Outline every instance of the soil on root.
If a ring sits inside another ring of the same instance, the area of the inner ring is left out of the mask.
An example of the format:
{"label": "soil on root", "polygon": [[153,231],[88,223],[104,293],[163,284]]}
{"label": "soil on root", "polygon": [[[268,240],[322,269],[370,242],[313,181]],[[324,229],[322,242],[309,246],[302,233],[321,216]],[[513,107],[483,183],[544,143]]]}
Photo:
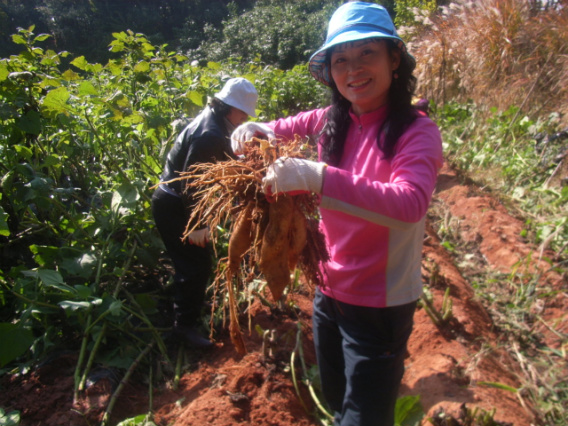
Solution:
{"label": "soil on root", "polygon": [[[465,184],[446,166],[441,173],[428,222],[423,254],[423,277],[435,307],[440,310],[446,289],[450,289],[453,319],[440,326],[435,325],[422,307],[416,311],[414,330],[410,338],[401,395],[419,395],[423,409],[430,417],[441,411],[458,418],[464,407],[495,411],[494,419],[504,425],[527,426],[538,424],[527,399],[504,388],[486,385],[491,383],[520,388],[521,369],[508,343],[475,293],[467,277],[492,271],[497,274],[520,276],[519,286],[523,277],[537,277],[537,288],[548,289],[533,306],[535,320],[530,331],[549,347],[561,349],[561,335],[568,333],[568,299],[566,295],[566,278],[553,271],[544,259],[555,255],[530,246],[521,236],[523,221],[509,214],[499,201],[469,184]],[[154,389],[152,407],[156,425],[195,426],[212,424],[222,426],[249,425],[320,425],[314,415],[315,407],[304,385],[300,383],[300,398],[296,393],[290,369],[290,361],[300,331],[304,359],[308,367],[315,364],[311,327],[311,293],[305,291],[290,294],[291,308],[282,311],[268,308],[256,300],[240,318],[248,353],[243,356],[237,354],[226,331],[218,332],[214,349],[200,352],[187,351],[187,369],[175,391],[170,382]],[[74,354],[65,354],[24,376],[3,377],[0,394],[0,404],[6,411],[20,410],[22,426],[98,425],[111,394],[110,381],[100,380],[74,404],[72,399]],[[132,378],[123,391],[113,413],[110,424],[117,424],[120,420],[149,412],[148,387],[141,376]],[[454,237],[471,250],[468,262],[457,262],[435,230],[454,228]],[[514,291],[515,279],[495,283],[495,291]],[[301,363],[294,364],[298,377],[302,376]],[[263,340],[263,330],[269,330],[268,339]],[[568,369],[565,362],[557,367],[564,368],[568,377]],[[492,307],[493,315],[499,307]]]}

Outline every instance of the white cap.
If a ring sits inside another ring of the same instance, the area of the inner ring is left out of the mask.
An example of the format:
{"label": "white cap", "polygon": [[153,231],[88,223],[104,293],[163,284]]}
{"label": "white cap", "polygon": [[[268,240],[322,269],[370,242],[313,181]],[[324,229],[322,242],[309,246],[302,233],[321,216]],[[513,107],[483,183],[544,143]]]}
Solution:
{"label": "white cap", "polygon": [[245,79],[240,77],[238,78],[233,78],[228,80],[222,90],[213,96],[226,104],[235,108],[239,109],[252,117],[256,117],[255,110],[258,94],[252,83]]}

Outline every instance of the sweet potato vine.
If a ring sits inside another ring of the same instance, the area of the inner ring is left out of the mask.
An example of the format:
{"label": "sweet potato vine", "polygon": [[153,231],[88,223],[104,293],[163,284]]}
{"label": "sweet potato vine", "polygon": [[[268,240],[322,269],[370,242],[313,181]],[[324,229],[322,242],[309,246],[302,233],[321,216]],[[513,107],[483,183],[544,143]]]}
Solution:
{"label": "sweet potato vine", "polygon": [[[229,224],[230,237],[227,257],[220,260],[214,279],[215,293],[226,291],[228,295],[231,340],[240,354],[247,352],[238,323],[238,309],[235,293],[254,277],[257,270],[263,275],[274,301],[282,300],[286,286],[290,284],[290,275],[298,266],[310,285],[320,284],[322,278],[320,264],[330,258],[323,237],[318,226],[317,197],[313,194],[288,195],[280,193],[269,202],[262,190],[262,179],[268,166],[278,157],[306,158],[308,152],[304,143],[298,138],[286,144],[273,145],[266,141],[254,138],[246,143],[246,150],[244,158],[219,162],[194,165],[179,178],[188,180],[188,186],[198,188],[196,195],[197,201],[185,232],[184,238],[197,227],[206,224],[212,232],[214,247],[217,237],[215,231],[219,225]],[[225,289],[221,284],[224,280]]]}

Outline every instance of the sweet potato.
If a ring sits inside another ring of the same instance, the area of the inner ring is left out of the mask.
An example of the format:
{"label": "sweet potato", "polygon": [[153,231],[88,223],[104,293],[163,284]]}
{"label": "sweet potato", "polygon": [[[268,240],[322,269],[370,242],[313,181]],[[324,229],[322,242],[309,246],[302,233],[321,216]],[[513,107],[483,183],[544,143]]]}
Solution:
{"label": "sweet potato", "polygon": [[238,322],[238,310],[233,288],[233,278],[234,274],[227,267],[226,276],[226,283],[229,302],[229,314],[230,318],[229,329],[231,340],[239,354],[246,354],[247,352],[245,343]]}
{"label": "sweet potato", "polygon": [[254,206],[254,202],[250,201],[239,214],[232,228],[232,232],[229,240],[228,253],[228,269],[234,274],[239,268],[241,262],[246,252],[251,248],[253,235],[252,234],[252,214]]}
{"label": "sweet potato", "polygon": [[288,265],[290,271],[294,271],[298,263],[301,254],[307,242],[307,224],[305,216],[296,203],[295,203],[289,235],[289,242]]}
{"label": "sweet potato", "polygon": [[227,269],[226,274],[226,282],[229,299],[230,331],[230,337],[238,353],[243,354],[247,352],[243,337],[238,324],[238,319],[236,301],[234,296],[233,283],[233,278],[237,275],[242,259],[251,246],[252,242],[252,235],[251,231],[252,219],[252,213],[254,206],[254,202],[249,201],[246,206],[242,209],[232,227],[232,232],[229,240]]}
{"label": "sweet potato", "polygon": [[293,216],[294,204],[292,197],[284,195],[280,195],[274,202],[270,203],[268,210],[269,219],[263,237],[260,255],[259,267],[267,281],[268,286],[275,301],[279,300],[286,286],[290,281],[290,271],[288,267],[289,239],[289,234],[292,223]]}
{"label": "sweet potato", "polygon": [[[297,266],[301,269],[309,284],[319,284],[322,280],[320,265],[328,256],[324,238],[317,225],[317,198],[309,194],[290,196],[282,195],[273,203],[268,202],[262,188],[262,181],[269,164],[279,157],[305,158],[309,153],[303,140],[297,138],[284,144],[273,145],[264,141],[252,140],[245,159],[196,164],[177,179],[189,179],[188,185],[195,189],[196,204],[188,223],[186,234],[193,230],[189,224],[205,222],[212,231],[226,223],[229,216],[234,217],[235,202],[242,203],[242,208],[231,224],[228,256],[225,264],[217,268],[215,279],[216,292],[224,278],[230,314],[230,336],[237,350],[241,354],[246,352],[244,340],[239,326],[238,295],[243,289],[243,280],[253,279],[257,271],[255,264],[264,276],[274,301],[280,301],[285,288],[290,282],[290,274]],[[217,234],[212,232],[213,247],[217,248]]]}

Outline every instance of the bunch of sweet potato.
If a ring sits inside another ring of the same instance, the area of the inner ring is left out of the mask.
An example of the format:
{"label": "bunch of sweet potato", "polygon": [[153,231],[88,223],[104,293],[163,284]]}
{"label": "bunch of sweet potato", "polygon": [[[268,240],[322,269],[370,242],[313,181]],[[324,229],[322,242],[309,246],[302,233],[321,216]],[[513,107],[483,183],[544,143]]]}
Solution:
{"label": "bunch of sweet potato", "polygon": [[[215,283],[219,283],[225,278],[229,302],[231,339],[240,353],[247,352],[238,326],[237,305],[234,293],[234,284],[239,288],[243,276],[253,276],[257,267],[265,279],[273,299],[278,302],[291,281],[290,277],[297,267],[302,271],[308,283],[317,284],[321,282],[320,263],[329,259],[323,236],[318,229],[317,210],[317,199],[312,193],[290,196],[282,193],[269,202],[262,191],[262,178],[265,174],[267,166],[280,156],[306,158],[305,144],[299,139],[278,147],[261,140],[254,139],[247,144],[246,156],[238,160],[231,160],[210,164],[198,164],[181,177],[188,179],[189,184],[199,188],[197,204],[188,223],[207,224],[212,231],[219,225],[229,224],[230,237],[227,258],[220,261],[226,268],[217,268]],[[188,225],[186,235],[195,228]],[[214,231],[211,236],[214,242],[216,237]]]}

